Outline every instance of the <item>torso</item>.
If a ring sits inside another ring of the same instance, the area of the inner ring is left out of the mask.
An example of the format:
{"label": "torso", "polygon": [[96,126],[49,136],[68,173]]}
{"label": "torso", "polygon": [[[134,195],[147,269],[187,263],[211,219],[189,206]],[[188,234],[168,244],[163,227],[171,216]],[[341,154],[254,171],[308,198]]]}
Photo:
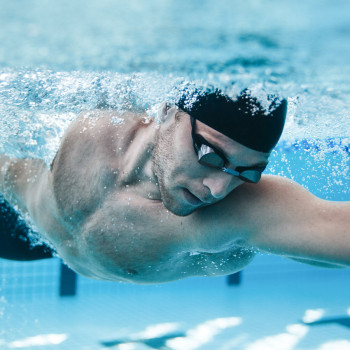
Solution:
{"label": "torso", "polygon": [[[139,140],[143,128],[156,127],[152,124],[143,124],[142,118],[125,115],[123,124],[117,125],[112,122],[114,117],[106,112],[96,119],[84,117],[77,121],[68,131],[55,160],[52,170],[52,182],[56,211],[55,215],[70,244],[55,245],[58,252],[74,270],[91,278],[148,283],[169,281],[191,276],[212,276],[233,273],[243,268],[253,259],[254,253],[245,247],[234,233],[234,226],[229,237],[216,234],[217,227],[209,207],[198,211],[186,217],[175,216],[167,210],[159,199],[157,188],[152,181],[147,154],[151,151],[152,143],[148,140]],[[54,243],[59,241],[56,230],[52,230],[51,239]]]}

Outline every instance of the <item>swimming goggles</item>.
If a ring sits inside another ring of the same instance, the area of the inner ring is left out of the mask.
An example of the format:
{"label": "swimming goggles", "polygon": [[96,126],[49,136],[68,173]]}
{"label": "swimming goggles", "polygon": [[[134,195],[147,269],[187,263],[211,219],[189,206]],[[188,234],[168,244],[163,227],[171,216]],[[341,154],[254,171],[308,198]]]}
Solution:
{"label": "swimming goggles", "polygon": [[235,176],[239,178],[245,182],[254,183],[258,183],[261,177],[262,172],[265,170],[265,167],[237,167],[235,170],[227,168],[226,166],[228,162],[224,155],[207,142],[201,135],[196,134],[195,129],[195,118],[190,115],[191,121],[192,130],[191,134],[195,151],[198,156],[198,162],[203,165],[220,170],[229,174]]}

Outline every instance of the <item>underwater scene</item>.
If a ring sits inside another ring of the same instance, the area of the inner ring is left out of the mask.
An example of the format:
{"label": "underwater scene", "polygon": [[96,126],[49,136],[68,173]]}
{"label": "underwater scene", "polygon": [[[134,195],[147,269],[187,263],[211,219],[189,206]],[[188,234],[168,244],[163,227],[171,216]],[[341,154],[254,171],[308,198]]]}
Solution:
{"label": "underwater scene", "polygon": [[[288,111],[284,131],[265,173],[283,176],[296,181],[318,197],[328,200],[350,201],[350,2],[346,0],[284,0],[175,0],[83,0],[0,0],[0,153],[19,158],[41,158],[50,166],[57,152],[61,139],[68,127],[82,112],[102,109],[142,113],[161,122],[158,111],[163,102],[175,103],[185,90],[218,88],[232,98],[248,87],[264,106],[272,94],[288,100]],[[190,350],[194,349],[213,350],[350,350],[350,271],[320,269],[264,255],[241,273],[241,285],[228,286],[226,277],[190,279],[158,286],[140,286],[94,281],[69,275],[78,286],[76,296],[58,296],[63,268],[59,259],[36,262],[15,262],[0,260],[0,349],[51,349]],[[123,122],[116,117],[115,124]]]}

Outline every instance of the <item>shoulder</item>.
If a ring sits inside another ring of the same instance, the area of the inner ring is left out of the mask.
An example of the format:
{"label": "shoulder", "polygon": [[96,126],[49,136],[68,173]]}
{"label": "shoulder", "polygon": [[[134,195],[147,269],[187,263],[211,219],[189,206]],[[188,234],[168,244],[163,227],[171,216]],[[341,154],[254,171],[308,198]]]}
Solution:
{"label": "shoulder", "polygon": [[58,153],[61,157],[69,156],[71,159],[74,155],[81,159],[81,151],[88,152],[97,153],[102,151],[104,153],[114,147],[123,147],[128,145],[140,128],[145,125],[142,114],[126,113],[121,114],[116,111],[104,110],[94,110],[82,113],[70,126],[63,137],[61,143]]}
{"label": "shoulder", "polygon": [[244,184],[238,188],[227,197],[227,204],[232,205],[233,203],[238,204],[244,209],[253,208],[263,211],[264,207],[271,205],[275,206],[278,203],[286,203],[289,201],[307,199],[307,200],[316,199],[310,192],[294,181],[290,179],[273,175],[264,175],[258,184]]}
{"label": "shoulder", "polygon": [[322,222],[322,217],[324,212],[328,207],[328,202],[317,197],[297,183],[289,179],[271,175],[269,176],[264,176],[259,184],[255,185],[251,184],[246,184],[240,188],[228,198],[226,213],[231,210],[235,210],[236,219],[247,241],[258,247],[264,242],[270,242],[271,246],[278,243],[278,239],[287,242],[308,230]]}
{"label": "shoulder", "polygon": [[262,234],[274,227],[282,228],[284,224],[292,224],[294,219],[299,220],[302,211],[309,213],[319,207],[320,200],[301,186],[291,180],[277,176],[265,175],[258,184],[244,184],[237,188],[221,201],[213,205],[198,210],[195,214],[196,220],[209,234],[205,239],[212,244],[212,240],[227,242],[237,241],[241,244],[249,244],[251,237],[257,234]]}
{"label": "shoulder", "polygon": [[68,165],[70,166],[69,162],[73,162],[77,165],[83,159],[93,158],[102,154],[106,155],[111,151],[116,147],[122,143],[126,143],[123,139],[128,139],[133,131],[136,127],[138,116],[134,114],[120,114],[115,111],[92,110],[82,113],[69,127],[63,136],[59,149],[51,166],[53,172],[57,171],[63,166]]}
{"label": "shoulder", "polygon": [[130,113],[121,115],[114,111],[92,111],[83,113],[77,120],[72,123],[63,138],[51,168],[53,189],[58,206],[66,217],[71,217],[73,212],[80,212],[83,218],[91,215],[105,197],[107,192],[114,188],[119,170],[123,166],[126,152],[129,148],[143,120],[140,116]]}

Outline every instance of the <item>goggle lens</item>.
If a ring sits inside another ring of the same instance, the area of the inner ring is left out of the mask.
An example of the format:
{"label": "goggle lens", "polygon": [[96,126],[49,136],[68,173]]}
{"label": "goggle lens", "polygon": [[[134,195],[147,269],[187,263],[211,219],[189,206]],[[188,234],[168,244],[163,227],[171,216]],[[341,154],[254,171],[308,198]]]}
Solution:
{"label": "goggle lens", "polygon": [[239,177],[244,181],[252,183],[258,183],[261,177],[261,172],[260,172],[257,170],[247,170],[240,172],[240,173]]}
{"label": "goggle lens", "polygon": [[252,169],[253,170],[246,170],[237,168],[236,170],[232,170],[225,168],[225,160],[219,155],[210,147],[204,144],[197,148],[199,163],[203,165],[222,170],[231,174],[237,176],[242,180],[246,182],[253,183],[258,183],[261,178],[261,171]]}
{"label": "goggle lens", "polygon": [[202,144],[198,150],[198,153],[199,163],[203,165],[210,166],[208,167],[220,168],[224,167],[225,163],[224,159],[217,154],[212,148],[206,145]]}

